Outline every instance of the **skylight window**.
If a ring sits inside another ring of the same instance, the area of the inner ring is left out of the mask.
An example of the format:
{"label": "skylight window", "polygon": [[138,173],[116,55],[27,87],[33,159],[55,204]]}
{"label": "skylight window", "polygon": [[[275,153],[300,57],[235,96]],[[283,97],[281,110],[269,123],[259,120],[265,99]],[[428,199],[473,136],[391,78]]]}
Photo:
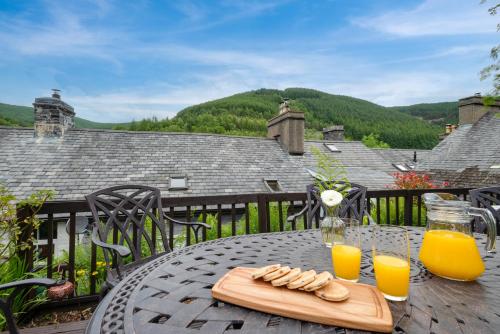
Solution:
{"label": "skylight window", "polygon": [[280,184],[278,180],[274,179],[265,179],[264,182],[269,191],[274,192],[281,192],[282,190],[281,184]]}
{"label": "skylight window", "polygon": [[332,152],[341,152],[334,144],[326,143],[325,142],[325,146]]}
{"label": "skylight window", "polygon": [[405,172],[409,171],[409,168],[406,166],[402,164],[393,164],[394,167],[400,171]]}
{"label": "skylight window", "polygon": [[496,164],[498,165],[493,165],[489,167],[492,169],[500,169],[500,164]]}
{"label": "skylight window", "polygon": [[188,188],[187,185],[187,177],[185,176],[175,176],[170,178],[170,183],[169,190],[184,190]]}

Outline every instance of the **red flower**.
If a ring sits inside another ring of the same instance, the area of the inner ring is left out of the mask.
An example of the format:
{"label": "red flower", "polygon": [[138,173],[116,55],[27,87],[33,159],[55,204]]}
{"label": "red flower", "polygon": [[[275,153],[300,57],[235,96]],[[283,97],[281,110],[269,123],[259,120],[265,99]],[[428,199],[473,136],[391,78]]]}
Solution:
{"label": "red flower", "polygon": [[[433,183],[429,175],[423,174],[420,175],[413,171],[406,173],[402,173],[396,172],[392,174],[395,179],[394,183],[391,187],[395,189],[421,189],[438,188],[438,186]],[[445,187],[449,185],[447,182],[443,182],[440,186]]]}

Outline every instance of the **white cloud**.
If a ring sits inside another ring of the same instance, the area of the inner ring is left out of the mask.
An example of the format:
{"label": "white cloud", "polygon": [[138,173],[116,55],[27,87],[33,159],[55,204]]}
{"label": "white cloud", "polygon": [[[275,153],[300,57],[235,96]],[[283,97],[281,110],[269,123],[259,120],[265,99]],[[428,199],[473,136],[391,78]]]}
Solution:
{"label": "white cloud", "polygon": [[478,1],[463,0],[459,1],[433,0],[427,0],[413,9],[392,11],[373,17],[361,17],[350,20],[352,23],[363,28],[372,29],[381,32],[402,37],[428,36],[431,35],[453,35],[474,34],[495,33],[497,24],[496,19],[487,12],[487,5],[480,5]]}
{"label": "white cloud", "polygon": [[178,11],[188,18],[189,21],[198,21],[205,17],[207,13],[205,9],[203,9],[201,5],[197,4],[192,1],[188,0],[183,0],[181,1],[176,1],[173,5]]}
{"label": "white cloud", "polygon": [[271,88],[282,89],[290,87],[304,87],[316,89],[335,94],[354,96],[387,106],[431,102],[452,101],[464,96],[487,89],[488,84],[479,82],[477,73],[466,69],[457,69],[455,73],[436,70],[410,71],[392,70],[367,64],[360,64],[355,60],[338,58],[334,59],[322,59],[318,62],[314,55],[302,55],[304,63],[310,63],[306,70],[299,73],[282,74],[255,70],[254,65],[244,67],[239,63],[235,66],[227,66],[193,74],[182,79],[182,83],[175,85],[158,84],[96,95],[74,94],[65,94],[65,100],[74,106],[78,115],[85,118],[104,121],[125,121],[155,116],[162,118],[174,116],[176,112],[187,106],[196,104],[250,90],[262,88]]}
{"label": "white cloud", "polygon": [[454,101],[461,97],[468,96],[478,91],[487,89],[487,83],[480,83],[477,77],[472,73],[458,71],[454,74],[439,71],[419,72],[416,71],[403,73],[394,71],[382,73],[377,75],[371,74],[362,78],[358,77],[356,81],[345,81],[341,83],[332,85],[328,90],[343,94],[365,99],[384,106],[405,105],[428,102]]}
{"label": "white cloud", "polygon": [[[18,54],[27,56],[48,55],[55,57],[76,56],[97,58],[119,64],[115,57],[107,51],[110,46],[122,37],[115,32],[93,29],[85,23],[84,15],[67,9],[57,4],[47,4],[46,22],[41,23],[26,19],[22,15],[18,16],[4,17],[0,25],[0,49],[8,49]],[[105,13],[109,5],[106,1],[99,1],[94,2],[100,13]]]}
{"label": "white cloud", "polygon": [[121,122],[146,118],[155,116],[160,118],[173,117],[179,111],[185,107],[234,94],[254,88],[242,78],[242,74],[237,71],[227,71],[223,73],[215,73],[211,75],[197,75],[181,85],[164,85],[160,84],[144,87],[145,86],[95,95],[70,92],[64,95],[64,100],[74,106],[76,112],[79,117],[105,122]]}

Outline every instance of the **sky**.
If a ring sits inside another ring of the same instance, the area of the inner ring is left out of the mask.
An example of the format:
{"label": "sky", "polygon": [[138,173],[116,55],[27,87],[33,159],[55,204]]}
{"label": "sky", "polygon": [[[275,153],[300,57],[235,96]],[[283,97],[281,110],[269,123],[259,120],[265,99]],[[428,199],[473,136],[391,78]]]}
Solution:
{"label": "sky", "polygon": [[171,117],[184,107],[245,91],[263,88],[307,87],[334,94],[349,95],[387,106],[454,100],[477,93],[490,91],[491,81],[480,81],[480,69],[491,63],[488,51],[500,40],[495,28],[499,18],[489,15],[487,10],[492,1],[480,5],[480,0],[330,0],[205,0],[124,1],[112,0],[37,1],[0,0],[0,102],[30,106],[35,97],[48,96],[51,88],[61,89],[63,100],[75,108],[77,116],[99,122],[121,122],[156,116],[160,118]]}

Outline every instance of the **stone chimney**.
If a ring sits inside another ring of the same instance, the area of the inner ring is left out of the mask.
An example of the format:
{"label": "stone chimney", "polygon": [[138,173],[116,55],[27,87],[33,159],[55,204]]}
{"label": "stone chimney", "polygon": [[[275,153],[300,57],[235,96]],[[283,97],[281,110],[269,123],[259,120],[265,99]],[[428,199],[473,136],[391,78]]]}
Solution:
{"label": "stone chimney", "polygon": [[459,125],[468,124],[473,124],[478,121],[481,117],[489,111],[500,111],[500,101],[495,101],[494,105],[488,106],[484,106],[483,98],[480,93],[477,93],[473,96],[463,98],[459,100]]}
{"label": "stone chimney", "polygon": [[34,122],[35,137],[62,137],[67,130],[74,127],[74,119],[75,113],[73,108],[69,105],[61,100],[60,91],[57,89],[53,89],[52,97],[46,97],[36,98],[33,104],[34,108],[34,114],[35,124]]}
{"label": "stone chimney", "polygon": [[342,125],[335,125],[325,128],[323,128],[323,139],[325,140],[338,141],[344,141],[344,126]]}
{"label": "stone chimney", "polygon": [[305,120],[303,112],[291,110],[287,100],[284,100],[280,105],[279,110],[280,114],[268,121],[268,130],[267,137],[277,139],[282,148],[292,155],[302,155],[304,152],[304,136]]}

